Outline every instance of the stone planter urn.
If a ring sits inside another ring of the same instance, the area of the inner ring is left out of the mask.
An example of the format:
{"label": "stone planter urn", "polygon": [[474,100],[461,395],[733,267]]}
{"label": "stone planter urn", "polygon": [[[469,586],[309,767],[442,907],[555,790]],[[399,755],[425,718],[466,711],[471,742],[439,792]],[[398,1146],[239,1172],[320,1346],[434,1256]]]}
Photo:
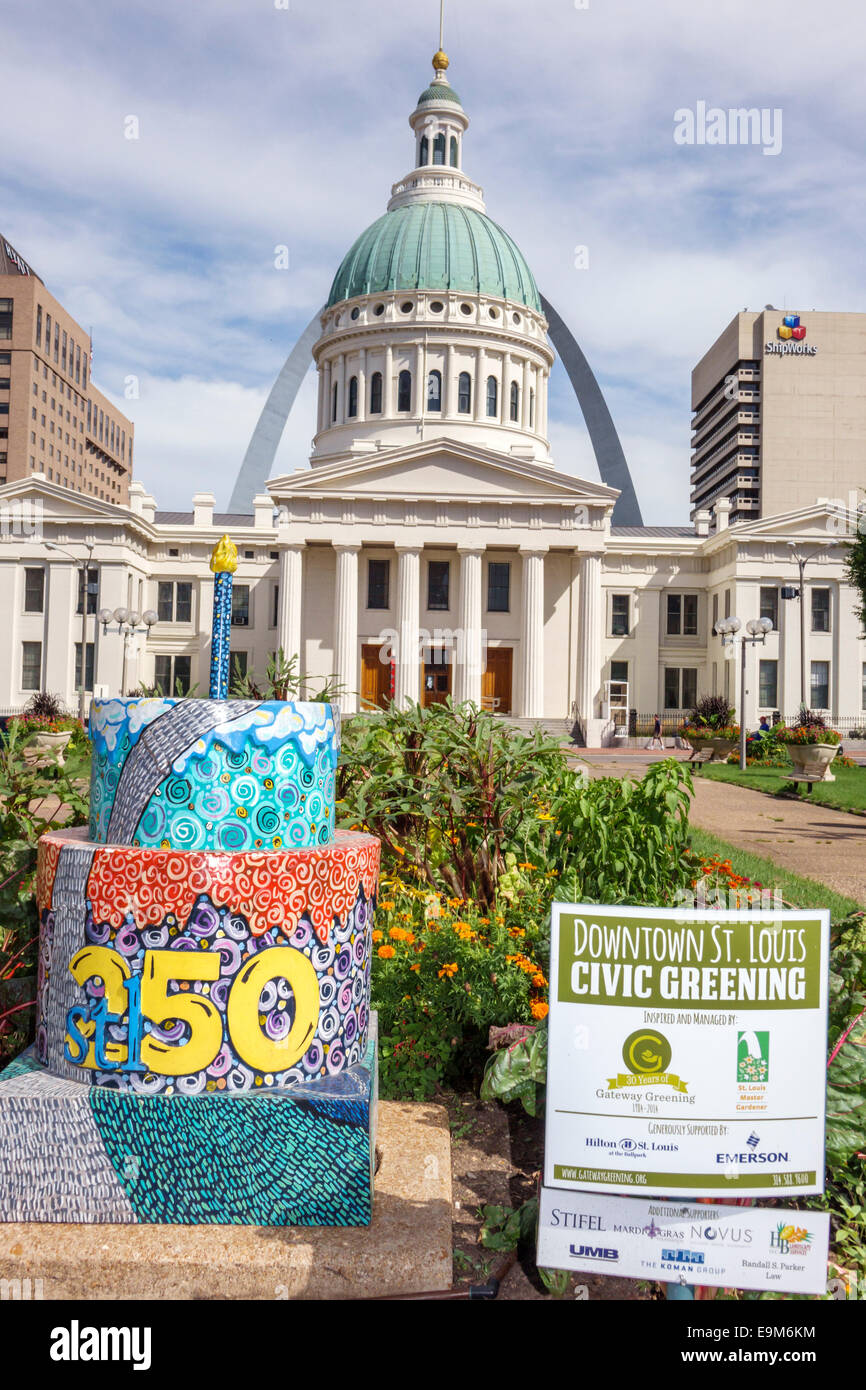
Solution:
{"label": "stone planter urn", "polygon": [[727,737],[715,736],[708,741],[713,750],[712,762],[725,762],[732,751],[736,749],[738,745],[738,741]]}
{"label": "stone planter urn", "polygon": [[830,767],[838,752],[839,745],[826,743],[806,744],[788,744],[786,746],[795,771],[787,777],[789,781],[805,780],[827,782],[835,782],[835,777],[830,771]]}
{"label": "stone planter urn", "polygon": [[61,766],[65,763],[64,752],[72,738],[72,731],[60,732],[36,732],[28,745],[22,752],[27,763],[36,768],[57,764]]}

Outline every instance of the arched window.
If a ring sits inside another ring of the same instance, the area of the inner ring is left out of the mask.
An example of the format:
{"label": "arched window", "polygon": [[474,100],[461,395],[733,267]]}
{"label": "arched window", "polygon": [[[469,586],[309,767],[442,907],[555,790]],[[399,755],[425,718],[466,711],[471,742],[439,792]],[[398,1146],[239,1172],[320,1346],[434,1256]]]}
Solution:
{"label": "arched window", "polygon": [[429,373],[428,378],[427,407],[428,411],[436,412],[440,412],[442,408],[442,379],[441,372],[434,370]]}
{"label": "arched window", "polygon": [[376,372],[372,375],[371,382],[371,387],[370,408],[371,414],[378,414],[382,412],[383,389],[383,380],[381,372]]}
{"label": "arched window", "polygon": [[332,422],[336,422],[337,418],[338,404],[338,384],[335,383],[333,388],[332,397],[333,397],[332,404]]}
{"label": "arched window", "polygon": [[470,414],[472,407],[472,394],[471,377],[468,372],[462,372],[459,377],[458,388],[458,413]]}
{"label": "arched window", "polygon": [[435,136],[433,147],[433,165],[445,165],[446,161],[446,137],[443,132]]}
{"label": "arched window", "polygon": [[535,394],[534,390],[530,390],[529,407],[529,425],[531,429],[534,428],[535,422]]}
{"label": "arched window", "polygon": [[498,413],[498,385],[496,377],[490,375],[487,380],[486,404],[487,410],[487,416],[493,418],[497,417]]}
{"label": "arched window", "polygon": [[452,136],[450,142],[450,163],[452,167],[457,168],[459,167],[459,150],[458,141],[456,136]]}
{"label": "arched window", "polygon": [[420,152],[419,167],[427,165],[429,161],[429,141],[427,136],[423,136],[420,143]]}
{"label": "arched window", "polygon": [[353,418],[357,416],[358,412],[358,380],[357,376],[352,376],[349,381],[348,404],[348,417]]}
{"label": "arched window", "polygon": [[510,418],[512,422],[519,422],[520,396],[519,386],[517,382],[512,382],[510,392]]}
{"label": "arched window", "polygon": [[398,384],[398,399],[397,408],[399,412],[407,412],[411,410],[412,381],[411,373],[407,370],[403,370],[399,373]]}

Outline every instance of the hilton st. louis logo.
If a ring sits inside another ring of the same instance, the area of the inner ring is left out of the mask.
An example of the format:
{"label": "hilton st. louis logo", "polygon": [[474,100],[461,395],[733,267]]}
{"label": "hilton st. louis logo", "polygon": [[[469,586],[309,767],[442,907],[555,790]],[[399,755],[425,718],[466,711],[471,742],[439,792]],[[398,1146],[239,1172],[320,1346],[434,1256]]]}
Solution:
{"label": "hilton st. louis logo", "polygon": [[771,340],[765,344],[765,354],[786,355],[817,355],[817,347],[806,343],[807,329],[801,323],[799,315],[789,314],[784,316],[782,323],[777,328],[777,341]]}

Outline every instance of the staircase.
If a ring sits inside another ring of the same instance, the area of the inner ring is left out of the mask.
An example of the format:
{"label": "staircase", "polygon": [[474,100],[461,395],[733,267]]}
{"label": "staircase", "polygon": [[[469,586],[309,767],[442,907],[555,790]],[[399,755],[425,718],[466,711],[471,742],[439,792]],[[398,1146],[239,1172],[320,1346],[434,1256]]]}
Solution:
{"label": "staircase", "polygon": [[526,734],[530,734],[537,730],[541,730],[547,736],[561,743],[569,745],[577,742],[577,731],[572,721],[566,718],[554,719],[502,716],[504,722]]}

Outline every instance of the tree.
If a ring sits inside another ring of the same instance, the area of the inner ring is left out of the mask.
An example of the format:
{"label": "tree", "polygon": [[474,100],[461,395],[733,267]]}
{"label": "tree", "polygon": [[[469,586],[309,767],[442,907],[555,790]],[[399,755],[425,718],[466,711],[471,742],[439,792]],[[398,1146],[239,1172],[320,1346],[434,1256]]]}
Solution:
{"label": "tree", "polygon": [[861,531],[854,543],[847,547],[847,552],[845,560],[849,580],[858,592],[860,600],[859,605],[855,605],[855,614],[866,625],[866,533]]}

